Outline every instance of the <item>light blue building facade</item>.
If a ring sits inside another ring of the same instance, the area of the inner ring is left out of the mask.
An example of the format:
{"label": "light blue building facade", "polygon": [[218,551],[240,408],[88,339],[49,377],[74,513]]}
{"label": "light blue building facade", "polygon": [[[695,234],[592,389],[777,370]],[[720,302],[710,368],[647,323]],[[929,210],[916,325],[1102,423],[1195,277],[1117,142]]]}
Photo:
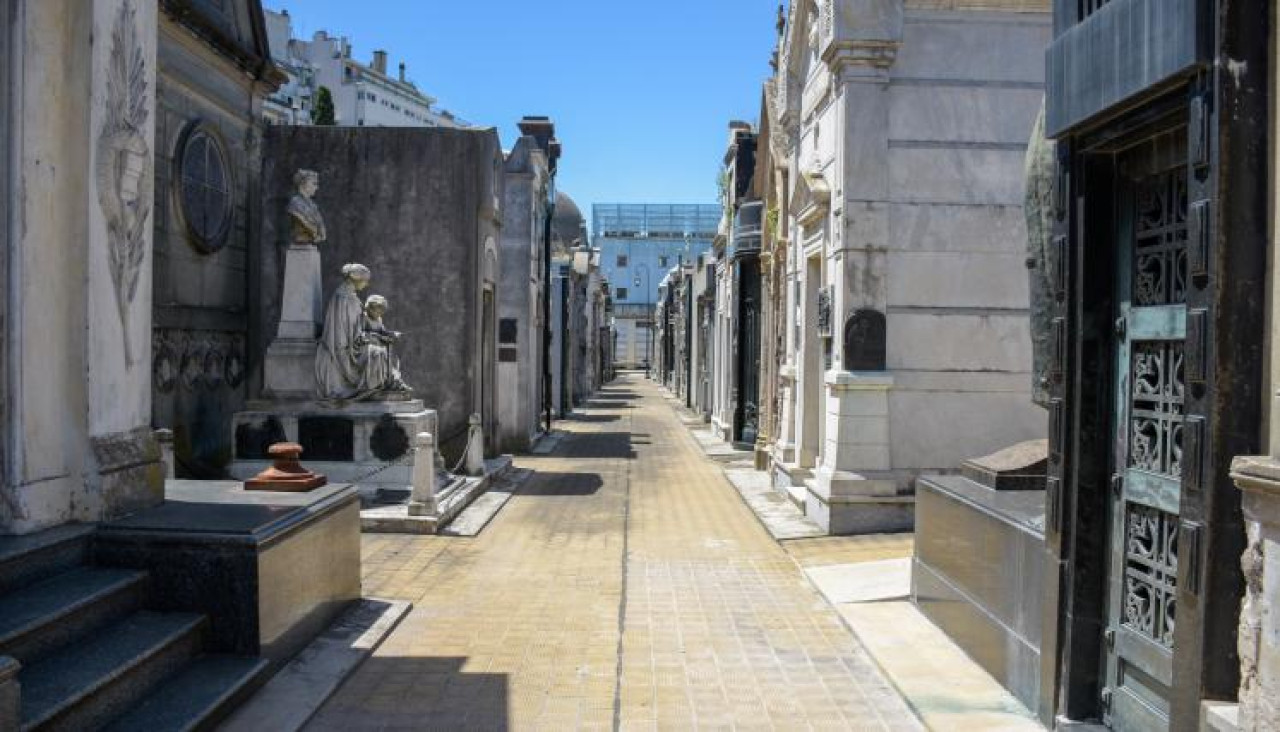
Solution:
{"label": "light blue building facade", "polygon": [[600,270],[611,286],[616,329],[615,364],[622,367],[645,367],[653,360],[652,313],[657,302],[659,285],[670,270],[682,263],[689,263],[711,247],[720,222],[722,209],[716,204],[594,204],[593,209],[593,246],[600,251]]}

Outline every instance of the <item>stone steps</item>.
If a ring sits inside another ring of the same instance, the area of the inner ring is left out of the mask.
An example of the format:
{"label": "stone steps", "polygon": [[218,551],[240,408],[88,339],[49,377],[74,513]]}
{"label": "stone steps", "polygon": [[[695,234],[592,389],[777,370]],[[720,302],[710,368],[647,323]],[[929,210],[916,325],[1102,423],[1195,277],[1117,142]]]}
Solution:
{"label": "stone steps", "polygon": [[147,611],[151,581],[146,571],[90,566],[94,527],[67,526],[24,537],[0,537],[0,668],[17,669],[17,711],[0,703],[0,730],[57,730],[142,729],[148,732],[207,729],[227,714],[262,682],[269,666],[265,659],[204,655],[208,617],[195,613]]}
{"label": "stone steps", "polygon": [[66,645],[75,639],[88,634],[138,609],[143,601],[147,576],[144,571],[92,568],[87,567],[64,572],[8,594],[0,599],[0,655],[11,656],[25,665]]}
{"label": "stone steps", "polygon": [[0,595],[85,563],[88,556],[89,538],[93,532],[93,527],[77,525],[66,525],[27,536],[11,537],[0,537]]}
{"label": "stone steps", "polygon": [[202,615],[183,613],[155,613],[143,611],[136,613],[80,642],[52,654],[23,669],[19,677],[21,685],[21,730],[53,729],[82,730],[97,729],[124,713],[149,694],[161,681],[178,671],[195,657],[201,646],[201,633],[208,620]]}
{"label": "stone steps", "polygon": [[116,720],[105,729],[109,732],[135,732],[140,729],[149,732],[189,732],[210,729],[241,704],[264,679],[269,663],[264,659],[223,656],[206,656],[196,660],[170,680],[165,682],[132,710]]}

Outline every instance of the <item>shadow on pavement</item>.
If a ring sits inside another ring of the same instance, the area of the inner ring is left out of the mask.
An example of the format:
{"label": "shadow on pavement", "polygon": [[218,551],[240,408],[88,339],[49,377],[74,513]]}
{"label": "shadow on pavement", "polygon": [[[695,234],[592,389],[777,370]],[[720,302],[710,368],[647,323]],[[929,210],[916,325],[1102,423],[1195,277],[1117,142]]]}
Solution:
{"label": "shadow on pavement", "polygon": [[591,433],[571,433],[554,451],[551,456],[558,458],[635,458],[635,453],[631,447],[631,432],[591,432]]}
{"label": "shadow on pavement", "polygon": [[628,409],[633,408],[629,400],[611,400],[595,398],[587,401],[583,406],[588,408],[597,409]]}
{"label": "shadow on pavement", "polygon": [[[307,726],[308,730],[343,730],[347,732],[378,729],[475,729],[509,731],[510,682],[506,673],[462,672],[466,657],[388,657],[374,655],[360,666],[359,676],[348,680],[347,685],[323,707]],[[368,696],[378,694],[378,687],[365,691],[353,680],[394,681],[401,691],[395,704],[374,706]]]}
{"label": "shadow on pavement", "polygon": [[599,474],[586,472],[567,473],[563,472],[537,472],[534,477],[521,491],[521,495],[526,497],[549,496],[586,496],[596,494],[603,486],[603,479]]}
{"label": "shadow on pavement", "polygon": [[621,418],[617,415],[607,414],[575,414],[568,417],[566,421],[570,421],[586,423],[602,423],[616,421]]}

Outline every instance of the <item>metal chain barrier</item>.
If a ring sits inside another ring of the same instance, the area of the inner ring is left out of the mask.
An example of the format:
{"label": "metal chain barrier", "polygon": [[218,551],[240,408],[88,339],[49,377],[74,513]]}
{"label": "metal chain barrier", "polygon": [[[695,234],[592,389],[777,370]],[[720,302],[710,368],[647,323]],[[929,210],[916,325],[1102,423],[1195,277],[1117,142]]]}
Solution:
{"label": "metal chain barrier", "polygon": [[467,457],[471,448],[476,435],[481,431],[468,429],[468,439],[463,451],[460,459],[451,472],[453,475],[458,475],[461,468],[465,465]]}
{"label": "metal chain barrier", "polygon": [[[415,454],[420,450],[415,446],[409,448],[404,455],[391,461],[388,461],[366,473],[344,481],[351,484],[358,484],[393,468],[410,464]],[[469,430],[468,439],[460,459],[451,472],[455,475],[459,474],[459,470],[463,467],[476,435],[480,431],[474,430]]]}
{"label": "metal chain barrier", "polygon": [[386,462],[378,467],[365,474],[350,479],[343,482],[354,484],[358,484],[395,467],[407,465],[411,462],[415,454],[420,449],[416,447],[410,447],[404,455],[391,461]]}

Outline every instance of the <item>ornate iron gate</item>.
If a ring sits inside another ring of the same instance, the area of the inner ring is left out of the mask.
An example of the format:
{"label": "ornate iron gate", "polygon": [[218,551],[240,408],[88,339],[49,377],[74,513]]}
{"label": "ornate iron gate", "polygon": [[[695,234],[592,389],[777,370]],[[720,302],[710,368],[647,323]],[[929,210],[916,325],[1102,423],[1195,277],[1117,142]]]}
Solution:
{"label": "ornate iron gate", "polygon": [[1117,283],[1119,310],[1116,326],[1116,446],[1113,462],[1107,628],[1105,632],[1105,684],[1102,703],[1108,725],[1117,730],[1167,729],[1179,576],[1178,549],[1185,415],[1184,346],[1187,324],[1187,179],[1184,129],[1149,140],[1126,154],[1120,164]]}

